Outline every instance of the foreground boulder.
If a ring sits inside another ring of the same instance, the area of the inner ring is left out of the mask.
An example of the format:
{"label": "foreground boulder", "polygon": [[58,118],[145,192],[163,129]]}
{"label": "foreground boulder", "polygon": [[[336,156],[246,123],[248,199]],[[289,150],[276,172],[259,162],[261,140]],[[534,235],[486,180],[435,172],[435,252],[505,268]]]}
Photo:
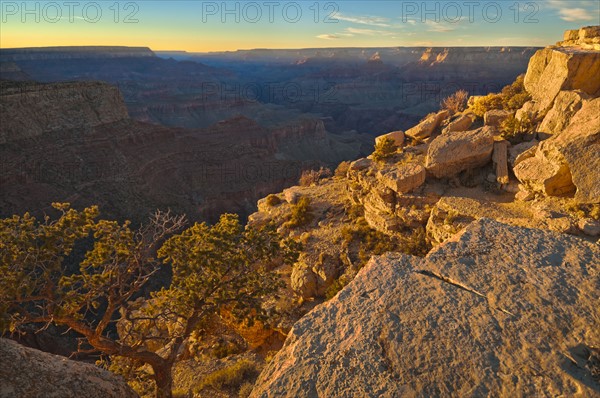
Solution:
{"label": "foreground boulder", "polygon": [[390,254],[373,258],[336,297],[315,309],[295,324],[283,348],[267,366],[260,376],[251,397],[349,397],[454,396],[469,397],[494,396],[595,396],[600,388],[599,380],[600,311],[597,305],[599,298],[600,247],[574,237],[538,230],[510,226],[484,219],[470,225],[463,233],[435,249],[424,259],[398,254]]}
{"label": "foreground boulder", "polygon": [[496,130],[491,127],[487,126],[476,130],[460,132],[439,136],[432,141],[428,149],[426,164],[427,171],[437,178],[442,178],[455,176],[462,171],[483,166],[490,162],[494,144],[494,134]]}
{"label": "foreground boulder", "polygon": [[11,340],[0,338],[0,397],[24,398],[29,397],[62,398],[84,398],[133,398],[138,396],[125,382],[122,378],[91,364],[73,361],[66,358],[25,347]]}

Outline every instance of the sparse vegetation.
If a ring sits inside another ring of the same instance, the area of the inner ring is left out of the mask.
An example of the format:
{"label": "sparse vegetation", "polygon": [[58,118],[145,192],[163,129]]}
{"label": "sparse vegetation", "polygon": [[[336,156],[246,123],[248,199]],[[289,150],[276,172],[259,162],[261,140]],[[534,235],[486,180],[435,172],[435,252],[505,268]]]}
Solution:
{"label": "sparse vegetation", "polygon": [[348,171],[350,166],[350,162],[346,161],[342,161],[338,166],[335,171],[335,176],[340,177],[346,177]]}
{"label": "sparse vegetation", "polygon": [[479,117],[483,117],[485,113],[491,110],[501,109],[514,111],[521,108],[525,103],[531,99],[524,86],[524,75],[520,75],[511,85],[505,86],[499,94],[489,94],[483,97],[476,99],[471,109],[472,109],[473,113]]}
{"label": "sparse vegetation", "polygon": [[245,382],[246,383],[242,384],[239,390],[238,395],[239,398],[248,398],[250,395],[254,387],[253,383]]}
{"label": "sparse vegetation", "polygon": [[374,160],[379,162],[384,161],[388,159],[395,154],[398,148],[393,139],[387,137],[383,137],[375,146],[375,149],[372,155]]}
{"label": "sparse vegetation", "polygon": [[259,368],[255,362],[248,360],[242,360],[230,366],[219,369],[205,377],[198,385],[193,388],[194,393],[197,394],[208,388],[212,388],[216,390],[229,389],[239,389],[244,382],[254,381],[259,373]]}
{"label": "sparse vegetation", "polygon": [[441,108],[451,111],[453,113],[458,113],[463,111],[466,109],[469,96],[468,92],[464,90],[459,90],[445,99],[441,103]]}
{"label": "sparse vegetation", "polygon": [[305,226],[313,220],[313,216],[311,213],[312,209],[311,206],[311,202],[309,197],[303,196],[297,202],[297,203],[291,206],[291,211],[288,222],[285,224],[289,227],[294,228]]}
{"label": "sparse vegetation", "polygon": [[514,143],[521,142],[525,134],[529,133],[533,130],[534,126],[531,120],[527,114],[524,114],[521,119],[519,119],[512,115],[502,122],[500,127],[501,135],[504,138]]}
{"label": "sparse vegetation", "polygon": [[319,170],[305,170],[303,171],[299,180],[299,186],[309,186],[318,184],[319,181],[324,178],[331,177],[332,173],[330,169],[321,167]]}
{"label": "sparse vegetation", "polygon": [[280,198],[276,195],[275,194],[271,194],[267,196],[266,200],[266,204],[271,207],[277,206],[278,205],[282,202]]}

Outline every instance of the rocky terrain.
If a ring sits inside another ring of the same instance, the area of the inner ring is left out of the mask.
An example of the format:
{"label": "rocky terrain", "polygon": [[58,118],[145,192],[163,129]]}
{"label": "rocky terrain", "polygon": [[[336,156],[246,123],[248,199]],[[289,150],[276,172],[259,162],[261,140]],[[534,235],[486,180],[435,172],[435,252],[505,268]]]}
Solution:
{"label": "rocky terrain", "polygon": [[91,364],[73,361],[63,357],[49,354],[33,349],[24,347],[11,340],[0,338],[0,381],[0,398],[21,397],[76,398],[82,397],[97,398],[133,398],[138,397],[122,378]]}
{"label": "rocky terrain", "polygon": [[[600,66],[600,27],[588,27],[566,32],[564,41],[534,54],[519,89],[518,82],[503,90],[501,95],[471,98],[465,111],[440,110],[429,115],[412,128],[378,137],[376,151],[369,157],[342,165],[331,178],[322,178],[259,201],[259,212],[250,216],[250,223],[276,222],[282,232],[305,243],[299,263],[283,273],[289,277],[289,287],[304,301],[298,311],[311,311],[293,326],[281,351],[263,371],[251,396],[330,397],[365,396],[552,396],[595,396],[600,390],[598,300],[600,252],[600,115],[597,71]],[[297,228],[289,226],[303,197],[310,203],[310,220]],[[362,243],[376,234],[385,247],[377,248]],[[373,258],[364,266],[364,253],[387,252],[392,253]]]}
{"label": "rocky terrain", "polygon": [[[256,373],[265,364],[250,397],[547,396],[597,396],[600,390],[600,315],[598,308],[600,281],[600,86],[597,78],[600,65],[600,26],[565,32],[565,40],[531,55],[526,73],[497,94],[471,96],[465,104],[444,106],[399,131],[397,119],[379,124],[391,132],[377,137],[374,153],[356,161],[357,141],[329,134],[327,125],[350,109],[354,120],[393,117],[386,106],[362,113],[359,105],[342,109],[337,117],[315,118],[279,104],[238,104],[240,108],[253,107],[254,119],[241,114],[202,128],[172,128],[123,118],[122,103],[111,85],[70,83],[60,87],[78,92],[63,112],[75,107],[90,127],[72,126],[59,117],[32,112],[25,127],[15,122],[4,130],[0,153],[8,170],[2,174],[2,214],[42,207],[55,197],[81,205],[96,203],[120,216],[132,217],[156,206],[208,217],[229,208],[251,210],[259,196],[258,211],[248,217],[249,225],[275,224],[281,234],[303,244],[298,262],[275,269],[287,284],[279,295],[266,299],[271,321],[244,329],[220,319],[223,344],[242,339],[244,348],[224,359],[198,362],[194,357],[177,364],[175,387],[202,397],[237,397],[240,384],[223,389],[201,386],[209,375],[249,359]],[[345,65],[325,50],[294,63],[293,67],[324,79],[322,65],[340,67],[333,72],[369,85],[368,73],[380,80],[399,68],[390,52],[361,53],[356,65]],[[401,65],[407,73],[417,64],[440,78],[459,75],[461,55],[440,49],[425,49]],[[51,103],[60,109],[60,94],[55,102],[39,84],[3,84],[3,109]],[[213,56],[210,69],[242,57],[246,69],[260,71],[274,54],[263,50]],[[163,104],[150,113],[171,120],[198,117],[197,107]],[[476,64],[486,52],[497,65],[508,52],[513,63],[530,50],[474,50],[461,56]],[[334,172],[301,162],[306,158],[346,160]],[[299,178],[286,173],[300,163],[302,169],[315,168],[301,175],[298,185],[268,196]],[[276,53],[284,74],[298,52]],[[357,50],[349,49],[340,59],[355,59]],[[264,165],[274,166],[264,179]],[[347,100],[360,92],[349,90]]]}
{"label": "rocky terrain", "polygon": [[283,348],[261,374],[251,397],[317,397],[484,396],[595,396],[600,388],[598,376],[600,370],[598,293],[600,254],[598,245],[556,233],[510,226],[487,219],[481,219],[450,240],[434,249],[423,259],[404,255],[392,254],[372,258],[352,282],[330,301],[316,308],[294,325]]}

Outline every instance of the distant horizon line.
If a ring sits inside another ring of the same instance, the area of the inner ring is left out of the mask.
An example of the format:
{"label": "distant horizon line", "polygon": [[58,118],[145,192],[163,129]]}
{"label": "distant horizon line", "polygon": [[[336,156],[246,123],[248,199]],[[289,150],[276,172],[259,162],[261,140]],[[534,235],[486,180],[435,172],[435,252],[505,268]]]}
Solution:
{"label": "distant horizon line", "polygon": [[287,51],[310,50],[345,49],[382,49],[405,48],[543,48],[543,46],[535,45],[482,45],[442,46],[436,45],[430,46],[426,45],[414,46],[355,46],[357,47],[347,46],[315,47],[281,48],[267,48],[261,47],[244,49],[228,50],[200,51],[178,50],[155,50],[148,46],[133,46],[111,45],[75,45],[73,46],[47,46],[25,47],[0,47],[0,51],[5,50],[32,50],[55,49],[80,48],[80,49],[93,48],[147,49],[153,52],[170,53],[204,54],[219,53],[232,53],[246,51]]}

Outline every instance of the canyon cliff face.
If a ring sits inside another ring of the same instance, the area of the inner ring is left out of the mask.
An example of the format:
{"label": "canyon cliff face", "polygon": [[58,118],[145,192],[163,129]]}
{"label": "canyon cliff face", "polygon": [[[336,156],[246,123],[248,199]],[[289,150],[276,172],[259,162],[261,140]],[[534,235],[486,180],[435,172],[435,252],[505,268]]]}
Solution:
{"label": "canyon cliff face", "polygon": [[174,210],[194,217],[213,219],[223,212],[238,212],[246,215],[254,210],[257,199],[296,181],[303,168],[321,164],[328,164],[357,156],[361,148],[355,143],[342,141],[328,134],[319,119],[300,117],[266,127],[244,117],[233,118],[204,129],[170,128],[131,120],[117,88],[104,83],[61,83],[45,84],[4,82],[0,94],[0,109],[3,122],[0,128],[0,155],[2,167],[0,207],[3,216],[35,210],[41,214],[54,201],[68,201],[79,207],[99,203],[105,214],[140,221],[157,208]]}
{"label": "canyon cliff face", "polygon": [[34,80],[45,82],[80,80],[99,80],[117,85],[122,93],[132,119],[174,127],[205,128],[219,121],[240,115],[252,118],[258,115],[269,121],[287,119],[289,110],[325,117],[325,126],[330,132],[352,136],[353,131],[373,136],[389,131],[407,128],[425,114],[435,109],[443,98],[462,88],[474,95],[485,94],[509,83],[526,69],[528,60],[536,49],[524,47],[429,48],[421,47],[282,50],[253,50],[211,54],[161,53],[159,58],[150,49],[121,47],[61,47],[45,49],[7,49],[0,52],[3,61],[14,63]]}
{"label": "canyon cliff face", "polygon": [[86,82],[70,84],[43,84],[27,83],[17,84],[2,82],[0,87],[2,99],[0,103],[0,112],[3,118],[2,127],[0,131],[0,144],[21,139],[36,137],[46,133],[59,130],[93,128],[104,124],[116,122],[128,119],[128,114],[122,98],[117,88],[100,82]]}

